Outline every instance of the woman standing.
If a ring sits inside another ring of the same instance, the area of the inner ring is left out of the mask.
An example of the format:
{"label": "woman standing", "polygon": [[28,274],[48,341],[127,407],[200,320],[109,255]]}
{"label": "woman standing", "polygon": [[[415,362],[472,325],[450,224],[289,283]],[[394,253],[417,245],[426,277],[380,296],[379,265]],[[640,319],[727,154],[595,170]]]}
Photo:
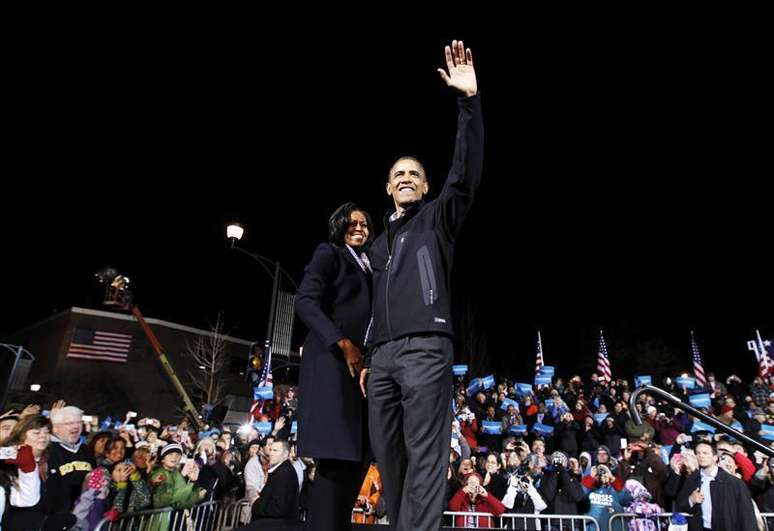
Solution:
{"label": "woman standing", "polygon": [[304,346],[300,372],[300,384],[298,418],[298,455],[317,458],[316,478],[310,492],[308,521],[311,529],[334,530],[349,528],[352,510],[369,463],[365,458],[368,447],[366,408],[358,386],[358,379],[363,362],[362,352],[371,310],[371,267],[364,252],[371,240],[371,222],[367,213],[351,202],[338,207],[329,220],[329,242],[319,245],[307,267],[296,297],[296,312],[309,330]]}
{"label": "woman standing", "polygon": [[32,415],[24,418],[15,425],[8,438],[0,443],[3,448],[16,448],[16,456],[4,461],[2,474],[9,478],[9,503],[3,516],[2,529],[10,531],[42,528],[46,516],[45,512],[40,502],[42,485],[47,471],[46,452],[50,442],[51,424],[47,418],[39,415]]}

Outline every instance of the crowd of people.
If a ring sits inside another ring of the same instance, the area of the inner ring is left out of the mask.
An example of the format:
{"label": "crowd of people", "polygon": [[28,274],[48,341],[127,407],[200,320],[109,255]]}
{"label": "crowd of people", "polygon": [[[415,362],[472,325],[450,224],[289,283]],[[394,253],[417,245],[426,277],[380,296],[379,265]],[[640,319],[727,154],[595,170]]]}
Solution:
{"label": "crowd of people", "polygon": [[293,390],[279,385],[275,390],[276,400],[269,401],[259,420],[270,421],[269,431],[255,429],[267,422],[233,426],[206,426],[198,432],[185,417],[178,424],[164,425],[155,418],[137,418],[136,412],[128,412],[122,421],[106,420],[99,424],[79,408],[59,400],[44,412],[39,404],[7,411],[0,418],[0,513],[3,531],[16,531],[68,529],[93,530],[104,518],[115,522],[122,514],[169,507],[176,510],[188,509],[204,501],[229,502],[247,498],[252,504],[241,521],[278,520],[298,521],[309,481],[314,479],[315,462],[297,458],[292,425],[295,403]]}
{"label": "crowd of people", "polygon": [[[447,493],[448,509],[457,513],[476,512],[492,513],[590,515],[605,531],[611,514],[623,512],[641,515],[644,530],[648,516],[665,512],[689,513],[689,529],[758,529],[757,514],[774,511],[773,479],[767,456],[646,393],[642,393],[635,404],[644,422],[636,424],[629,408],[631,386],[627,380],[610,381],[594,374],[586,382],[576,375],[566,382],[559,378],[549,385],[532,386],[503,380],[477,381],[473,386],[460,377],[456,388]],[[664,381],[665,388],[688,403],[691,395],[709,396],[709,402],[699,409],[767,446],[772,442],[767,428],[774,420],[774,391],[759,377],[748,385],[732,374],[723,384],[710,373],[705,387],[692,389],[677,386],[670,378]],[[460,527],[491,527],[489,520],[457,515],[454,522]]]}
{"label": "crowd of people", "polygon": [[[631,385],[625,380],[608,381],[594,374],[587,382],[577,376],[542,386],[526,386],[501,378],[483,389],[461,377],[456,380],[446,492],[447,506],[457,527],[494,528],[494,518],[466,516],[466,513],[589,515],[605,530],[611,513],[626,512],[643,518],[664,512],[689,513],[691,529],[758,529],[757,513],[774,512],[774,480],[766,456],[643,392],[636,403],[644,422],[635,424],[628,405]],[[120,422],[96,424],[77,407],[58,401],[45,417],[37,404],[6,412],[0,419],[2,530],[69,529],[93,530],[103,518],[114,520],[123,514],[154,508],[186,509],[205,501],[250,500],[251,508],[243,521],[300,522],[316,472],[316,462],[296,455],[294,419],[298,390],[280,385],[251,423],[240,427],[206,426],[203,432],[194,430],[188,420],[165,426],[155,418],[136,419],[132,411]],[[767,426],[774,423],[774,391],[758,377],[749,385],[732,375],[723,384],[709,374],[706,388],[687,390],[667,381],[664,386],[688,403],[690,394],[707,393],[711,402],[702,410],[766,445],[770,444]],[[372,462],[353,508],[354,523],[386,523],[378,465]],[[541,524],[530,521],[526,528],[539,528]]]}

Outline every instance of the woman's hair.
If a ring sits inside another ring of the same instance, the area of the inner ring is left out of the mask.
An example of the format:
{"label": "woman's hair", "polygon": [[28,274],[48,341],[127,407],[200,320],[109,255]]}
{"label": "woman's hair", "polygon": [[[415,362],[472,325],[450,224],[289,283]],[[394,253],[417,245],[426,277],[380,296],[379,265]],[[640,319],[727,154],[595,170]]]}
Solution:
{"label": "woman's hair", "polygon": [[25,417],[16,424],[9,435],[4,441],[0,441],[0,447],[12,446],[24,444],[26,432],[31,430],[38,429],[45,427],[51,431],[52,427],[51,423],[48,418],[41,415],[33,415]]}
{"label": "woman's hair", "polygon": [[328,236],[329,242],[335,245],[341,246],[345,246],[345,236],[349,226],[352,212],[360,211],[365,216],[369,231],[368,237],[361,248],[365,249],[371,243],[374,237],[374,230],[372,221],[368,213],[364,210],[358,207],[355,203],[347,202],[337,208],[330,217],[328,221]]}
{"label": "woman's hair", "polygon": [[[47,428],[51,431],[51,424],[48,418],[41,415],[34,415],[25,417],[16,424],[7,438],[0,442],[0,446],[4,447],[20,445],[24,443],[25,437],[28,431],[36,429]],[[16,466],[3,463],[0,466],[0,488],[9,487],[15,482],[18,475],[18,470]]]}
{"label": "woman's hair", "polygon": [[95,453],[95,448],[98,441],[103,439],[108,440],[113,438],[112,432],[108,431],[100,431],[95,434],[88,443],[88,447],[92,455],[96,454]]}
{"label": "woman's hair", "polygon": [[120,436],[111,434],[105,445],[105,455],[112,451],[117,444],[123,444],[126,449],[126,441],[122,438]]}

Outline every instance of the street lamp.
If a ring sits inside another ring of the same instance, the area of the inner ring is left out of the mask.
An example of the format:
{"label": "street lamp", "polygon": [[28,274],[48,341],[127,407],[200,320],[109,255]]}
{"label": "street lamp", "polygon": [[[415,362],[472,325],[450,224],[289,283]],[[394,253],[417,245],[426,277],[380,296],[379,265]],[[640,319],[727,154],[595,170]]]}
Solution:
{"label": "street lamp", "polygon": [[237,223],[233,223],[227,226],[226,233],[230,249],[235,250],[249,257],[259,264],[267,274],[271,277],[273,282],[270,309],[268,319],[266,336],[264,344],[264,360],[271,351],[273,346],[272,342],[276,309],[279,290],[280,275],[283,275],[292,285],[296,291],[298,286],[288,272],[281,268],[279,261],[272,260],[264,256],[249,252],[238,245],[238,243],[244,235],[245,231],[244,227]]}

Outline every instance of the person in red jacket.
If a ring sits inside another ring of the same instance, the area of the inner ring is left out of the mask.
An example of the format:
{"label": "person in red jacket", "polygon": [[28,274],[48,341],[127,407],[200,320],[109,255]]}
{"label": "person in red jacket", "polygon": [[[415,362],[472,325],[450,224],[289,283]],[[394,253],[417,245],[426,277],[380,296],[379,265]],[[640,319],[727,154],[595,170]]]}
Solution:
{"label": "person in red jacket", "polygon": [[[463,480],[463,487],[453,496],[448,505],[450,512],[488,513],[496,517],[505,512],[505,508],[501,501],[485,490],[481,476],[477,473],[472,473],[465,476]],[[455,519],[455,527],[470,528],[494,528],[491,516],[457,515]]]}

